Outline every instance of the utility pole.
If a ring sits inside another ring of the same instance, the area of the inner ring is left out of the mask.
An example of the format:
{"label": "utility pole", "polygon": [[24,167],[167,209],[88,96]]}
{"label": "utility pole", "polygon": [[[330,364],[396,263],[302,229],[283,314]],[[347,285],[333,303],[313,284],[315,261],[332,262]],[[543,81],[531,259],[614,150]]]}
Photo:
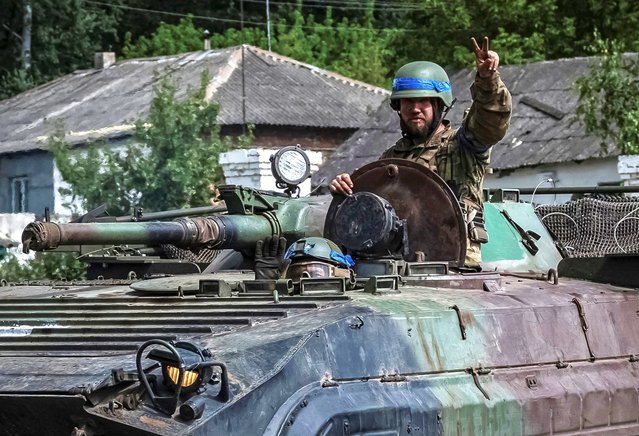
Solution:
{"label": "utility pole", "polygon": [[32,11],[31,0],[25,1],[23,20],[22,43],[21,57],[22,61],[22,68],[27,71],[31,69],[31,40],[32,18]]}
{"label": "utility pole", "polygon": [[240,30],[243,31],[244,25],[244,9],[243,4],[244,4],[243,0],[240,0]]}
{"label": "utility pole", "polygon": [[247,100],[246,91],[246,80],[245,63],[245,59],[246,43],[241,46],[242,53],[241,51],[242,74],[241,78],[242,78],[241,82],[242,94],[241,98],[242,104],[242,131],[245,135],[246,131],[246,98]]}
{"label": "utility pole", "polygon": [[[241,47],[241,58],[242,78],[241,82],[242,94],[241,98],[242,106],[242,133],[246,135],[246,89],[245,58],[246,42],[245,40]],[[240,0],[240,28],[243,32],[244,24],[244,13],[243,0]]]}
{"label": "utility pole", "polygon": [[266,8],[267,28],[267,32],[268,50],[270,53],[271,49],[271,38],[270,19],[270,15],[269,0],[266,0]]}

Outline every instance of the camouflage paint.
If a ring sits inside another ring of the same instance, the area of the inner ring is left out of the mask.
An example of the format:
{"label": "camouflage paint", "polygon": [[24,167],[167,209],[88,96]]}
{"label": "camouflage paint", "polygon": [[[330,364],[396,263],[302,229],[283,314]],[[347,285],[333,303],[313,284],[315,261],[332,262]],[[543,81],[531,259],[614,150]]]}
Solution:
{"label": "camouflage paint", "polygon": [[[126,287],[81,287],[67,284],[66,289],[15,288],[25,295],[73,295],[77,298],[0,298],[0,325],[7,327],[14,321],[46,328],[28,336],[0,335],[0,420],[18,425],[9,428],[36,431],[48,419],[45,413],[25,424],[26,410],[47,410],[46,400],[56,403],[56,416],[66,417],[63,406],[71,396],[88,395],[111,379],[111,368],[131,368],[134,350],[114,352],[118,340],[132,348],[140,342],[128,342],[127,336],[159,336],[148,331],[153,324],[169,332],[180,327],[178,335],[206,347],[229,367],[233,395],[229,404],[219,404],[209,394],[203,418],[189,423],[163,415],[148,407],[110,412],[107,403],[69,408],[78,419],[89,419],[105,434],[129,434],[135,427],[143,434],[323,434],[348,434],[369,432],[396,431],[403,435],[420,434],[536,434],[589,431],[631,433],[639,432],[639,363],[630,356],[639,354],[639,293],[635,290],[566,279],[555,286],[541,281],[502,277],[499,291],[487,292],[481,289],[449,289],[411,285],[409,278],[396,294],[373,295],[360,291],[349,292],[347,300],[340,296],[283,298],[277,305],[270,296],[225,298],[119,297]],[[205,321],[194,324],[207,329],[224,321],[214,335],[190,328],[197,316]],[[70,417],[58,422],[63,434],[79,424]],[[232,316],[251,316],[251,324],[229,325]],[[575,299],[580,303],[589,328],[584,331]],[[96,337],[100,325],[110,328],[101,339]],[[43,409],[32,407],[39,400]]]}

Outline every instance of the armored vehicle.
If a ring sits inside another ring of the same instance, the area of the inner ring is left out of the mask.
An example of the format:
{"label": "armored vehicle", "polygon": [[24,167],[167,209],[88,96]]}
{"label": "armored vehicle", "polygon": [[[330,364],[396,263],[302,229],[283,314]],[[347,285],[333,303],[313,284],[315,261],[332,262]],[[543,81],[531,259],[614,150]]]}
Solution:
{"label": "armored vehicle", "polygon": [[[148,221],[144,214],[120,220],[91,214],[74,223],[33,222],[24,230],[23,245],[29,250],[75,249],[90,263],[88,281],[5,284],[0,289],[0,432],[4,434],[107,435],[127,434],[196,435],[320,435],[639,434],[639,299],[636,274],[598,274],[597,267],[636,272],[637,257],[630,254],[603,259],[563,258],[561,245],[551,236],[529,203],[520,202],[517,190],[499,190],[486,199],[483,219],[489,239],[482,249],[482,271],[464,267],[469,226],[452,191],[436,174],[405,160],[381,160],[355,171],[353,197],[312,196],[297,198],[293,194],[301,159],[278,155],[285,170],[277,180],[289,193],[266,192],[239,186],[222,187],[226,210],[207,216],[181,217],[171,221]],[[254,270],[261,257],[275,258],[282,274],[271,279],[257,278]],[[268,249],[256,256],[259,240],[281,241],[280,236],[287,239],[289,260]],[[189,253],[168,259],[166,252]],[[214,260],[201,260],[213,251]]]}

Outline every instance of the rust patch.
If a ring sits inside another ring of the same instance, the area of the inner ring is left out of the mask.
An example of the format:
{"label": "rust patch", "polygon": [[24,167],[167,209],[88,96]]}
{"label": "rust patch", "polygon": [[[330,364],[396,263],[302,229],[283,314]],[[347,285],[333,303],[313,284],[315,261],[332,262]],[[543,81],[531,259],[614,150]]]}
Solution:
{"label": "rust patch", "polygon": [[144,423],[154,427],[163,429],[168,427],[168,424],[164,421],[146,416],[142,416],[141,418],[140,416],[140,421]]}
{"label": "rust patch", "polygon": [[417,320],[412,328],[412,332],[416,331],[427,363],[433,370],[440,370],[443,366],[441,352],[436,334],[431,330],[426,331],[426,324]]}
{"label": "rust patch", "polygon": [[440,348],[437,340],[436,340],[434,332],[431,331],[431,336],[433,347],[436,357],[437,366],[434,368],[438,369],[442,369],[443,365],[442,362],[442,358]]}
{"label": "rust patch", "polygon": [[422,348],[426,359],[429,365],[433,368],[437,367],[430,353],[428,340],[427,340],[422,323],[417,322],[417,331]]}
{"label": "rust patch", "polygon": [[475,319],[473,313],[470,311],[460,310],[461,317],[463,322],[466,327],[473,325],[475,325]]}

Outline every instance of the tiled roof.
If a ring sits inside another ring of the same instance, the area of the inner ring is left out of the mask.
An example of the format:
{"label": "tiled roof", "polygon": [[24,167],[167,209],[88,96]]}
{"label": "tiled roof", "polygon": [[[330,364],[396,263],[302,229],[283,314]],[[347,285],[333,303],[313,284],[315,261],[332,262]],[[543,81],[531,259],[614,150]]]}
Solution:
{"label": "tiled roof", "polygon": [[[202,70],[208,69],[211,80],[206,95],[220,105],[219,122],[224,125],[250,123],[258,125],[275,125],[305,127],[360,128],[388,94],[386,90],[341,76],[298,61],[250,46],[241,46],[231,48],[160,57],[122,61],[106,68],[78,71],[4,101],[0,101],[0,154],[46,148],[46,137],[53,132],[56,120],[63,120],[68,141],[81,143],[88,137],[111,137],[131,133],[133,121],[146,116],[153,94],[153,88],[163,76],[170,75],[179,86],[178,95],[184,95],[188,86],[199,87]],[[245,103],[244,112],[242,106],[242,79],[244,75]]]}
{"label": "tiled roof", "polygon": [[[600,138],[585,135],[584,125],[575,121],[575,112],[578,101],[578,93],[575,87],[575,80],[587,74],[596,58],[572,58],[515,66],[505,66],[500,68],[502,79],[513,95],[513,113],[509,130],[505,138],[492,148],[491,167],[497,170],[511,169],[535,165],[574,161],[618,155],[619,151],[612,145],[607,153],[602,150]],[[352,171],[377,158],[400,137],[398,115],[383,103],[377,112],[365,125],[340,146],[312,178],[313,186],[326,185],[339,173]],[[448,117],[455,127],[459,125],[464,111],[471,103],[469,88],[474,78],[475,70],[462,70],[450,76],[456,103]]]}

